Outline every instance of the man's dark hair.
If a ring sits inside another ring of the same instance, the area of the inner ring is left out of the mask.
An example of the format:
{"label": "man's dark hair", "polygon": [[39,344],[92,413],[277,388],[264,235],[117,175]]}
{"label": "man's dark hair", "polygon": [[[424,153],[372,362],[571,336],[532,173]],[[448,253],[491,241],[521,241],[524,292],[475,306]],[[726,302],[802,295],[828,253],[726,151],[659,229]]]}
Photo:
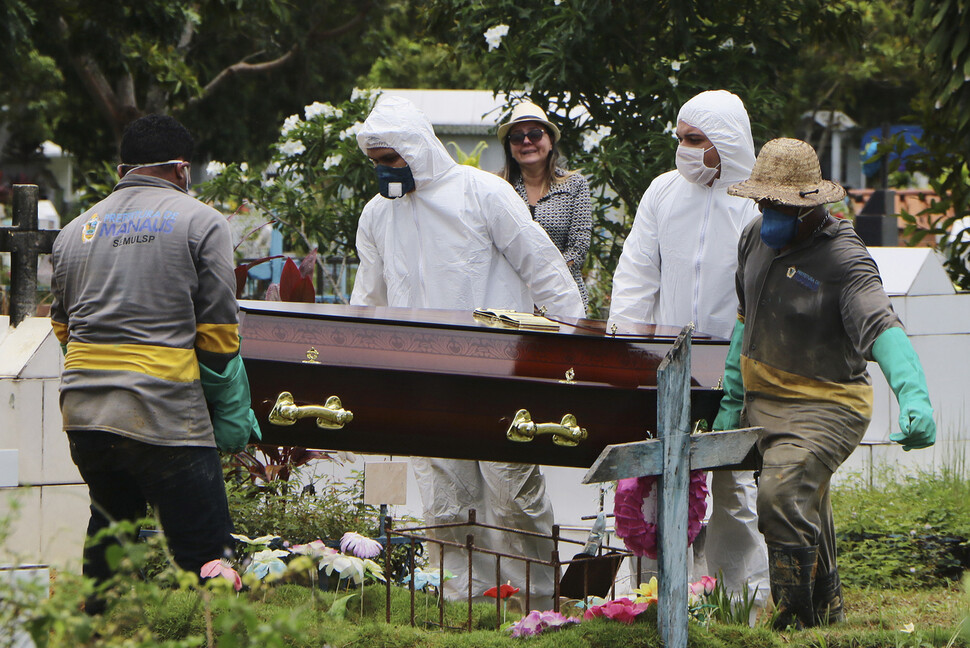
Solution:
{"label": "man's dark hair", "polygon": [[147,164],[177,159],[190,161],[194,148],[194,139],[185,127],[174,118],[166,115],[151,114],[130,122],[123,135],[120,148],[120,157],[122,164],[129,165]]}

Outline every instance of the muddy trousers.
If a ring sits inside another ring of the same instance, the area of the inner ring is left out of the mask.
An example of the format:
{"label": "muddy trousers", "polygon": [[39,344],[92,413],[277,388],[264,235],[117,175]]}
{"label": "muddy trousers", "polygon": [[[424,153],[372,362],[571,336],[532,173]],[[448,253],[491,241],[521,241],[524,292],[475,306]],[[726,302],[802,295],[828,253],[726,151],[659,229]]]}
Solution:
{"label": "muddy trousers", "polygon": [[832,472],[810,451],[792,444],[779,444],[766,449],[763,455],[763,465],[759,482],[758,501],[759,528],[764,535],[768,548],[770,589],[778,612],[775,621],[775,627],[780,629],[793,625],[800,628],[844,620],[841,586],[837,569],[835,531],[829,493]]}

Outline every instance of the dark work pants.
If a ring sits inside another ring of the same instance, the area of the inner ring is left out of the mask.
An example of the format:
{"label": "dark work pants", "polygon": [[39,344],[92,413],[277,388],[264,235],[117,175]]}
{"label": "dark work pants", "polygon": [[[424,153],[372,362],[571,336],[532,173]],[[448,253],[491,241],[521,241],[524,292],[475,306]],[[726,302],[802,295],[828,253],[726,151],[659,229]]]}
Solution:
{"label": "dark work pants", "polygon": [[[169,549],[180,569],[198,574],[206,562],[223,557],[234,542],[230,535],[232,530],[220,458],[216,448],[151,445],[102,430],[68,431],[72,458],[89,489],[92,510],[86,534],[91,537],[114,521],[137,520],[146,516],[146,504],[151,504],[159,517]],[[85,547],[83,573],[101,583],[111,577],[111,571],[105,559],[105,551],[113,540]]]}
{"label": "dark work pants", "polygon": [[834,521],[829,495],[829,489],[832,473],[811,451],[792,444],[779,444],[765,450],[758,489],[758,510],[759,526],[768,544],[792,547],[818,546],[818,572],[826,575],[837,568]]}

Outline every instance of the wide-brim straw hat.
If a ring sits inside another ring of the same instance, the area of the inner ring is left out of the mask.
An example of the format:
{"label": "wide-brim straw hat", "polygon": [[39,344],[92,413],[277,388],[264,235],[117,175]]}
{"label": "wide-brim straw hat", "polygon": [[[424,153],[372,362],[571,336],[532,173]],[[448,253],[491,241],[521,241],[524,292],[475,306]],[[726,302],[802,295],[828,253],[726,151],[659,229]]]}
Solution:
{"label": "wide-brim straw hat", "polygon": [[551,135],[553,144],[560,139],[560,132],[557,126],[552,123],[547,119],[546,114],[540,107],[530,102],[521,102],[515,106],[511,112],[508,120],[499,126],[497,134],[499,141],[504,144],[506,136],[513,125],[520,122],[534,121],[542,123],[548,130]]}
{"label": "wide-brim straw hat", "polygon": [[777,138],[766,143],[758,154],[750,178],[727,189],[728,194],[752,199],[756,201],[765,200],[789,206],[812,207],[838,201],[846,197],[845,189],[835,182],[823,179],[817,154],[813,147],[804,141],[788,138]]}

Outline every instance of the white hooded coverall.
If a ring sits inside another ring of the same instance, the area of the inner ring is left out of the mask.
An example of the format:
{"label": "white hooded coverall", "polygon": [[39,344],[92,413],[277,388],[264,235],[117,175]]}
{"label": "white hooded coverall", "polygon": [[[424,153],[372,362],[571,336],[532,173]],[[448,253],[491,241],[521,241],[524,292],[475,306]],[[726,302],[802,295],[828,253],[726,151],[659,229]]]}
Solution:
{"label": "white hooded coverall", "polygon": [[[729,91],[704,91],[683,105],[677,119],[702,131],[715,147],[720,158],[720,175],[710,187],[689,182],[676,169],[656,177],[643,195],[614,276],[609,320],[622,332],[622,322],[642,322],[681,327],[693,321],[697,331],[729,339],[737,318],[738,303],[734,283],[740,234],[747,223],[759,214],[755,202],[727,195],[726,188],[749,177],[756,158],[748,116],[741,100]],[[757,525],[756,504],[757,491],[752,472],[713,472],[712,489],[713,504],[705,544],[708,572],[715,576],[721,571],[726,589],[739,594],[746,580],[750,591],[762,602],[768,593],[767,550]]]}
{"label": "white hooded coverall", "polygon": [[[360,148],[392,147],[407,163],[414,178],[415,190],[393,200],[377,194],[363,209],[356,236],[360,263],[351,297],[351,304],[469,310],[484,307],[532,312],[535,305],[547,307],[549,314],[584,317],[583,301],[561,254],[537,223],[511,185],[494,174],[456,163],[439,140],[426,116],[406,99],[386,95],[380,99],[357,135]],[[468,509],[476,509],[478,522],[550,534],[554,515],[537,465],[422,458],[411,459],[422,497],[426,524],[434,525],[466,521]],[[479,528],[458,527],[438,530],[435,537],[464,545],[467,533],[474,533],[476,546],[549,561],[553,543]],[[445,552],[445,568],[456,576],[444,585],[448,598],[464,598],[468,591],[468,563],[464,551],[448,548]],[[476,551],[473,566],[473,593],[476,599],[496,584],[495,559]],[[532,606],[553,593],[553,579],[550,569],[530,569]],[[502,580],[525,590],[525,562],[505,559],[501,562]]]}

